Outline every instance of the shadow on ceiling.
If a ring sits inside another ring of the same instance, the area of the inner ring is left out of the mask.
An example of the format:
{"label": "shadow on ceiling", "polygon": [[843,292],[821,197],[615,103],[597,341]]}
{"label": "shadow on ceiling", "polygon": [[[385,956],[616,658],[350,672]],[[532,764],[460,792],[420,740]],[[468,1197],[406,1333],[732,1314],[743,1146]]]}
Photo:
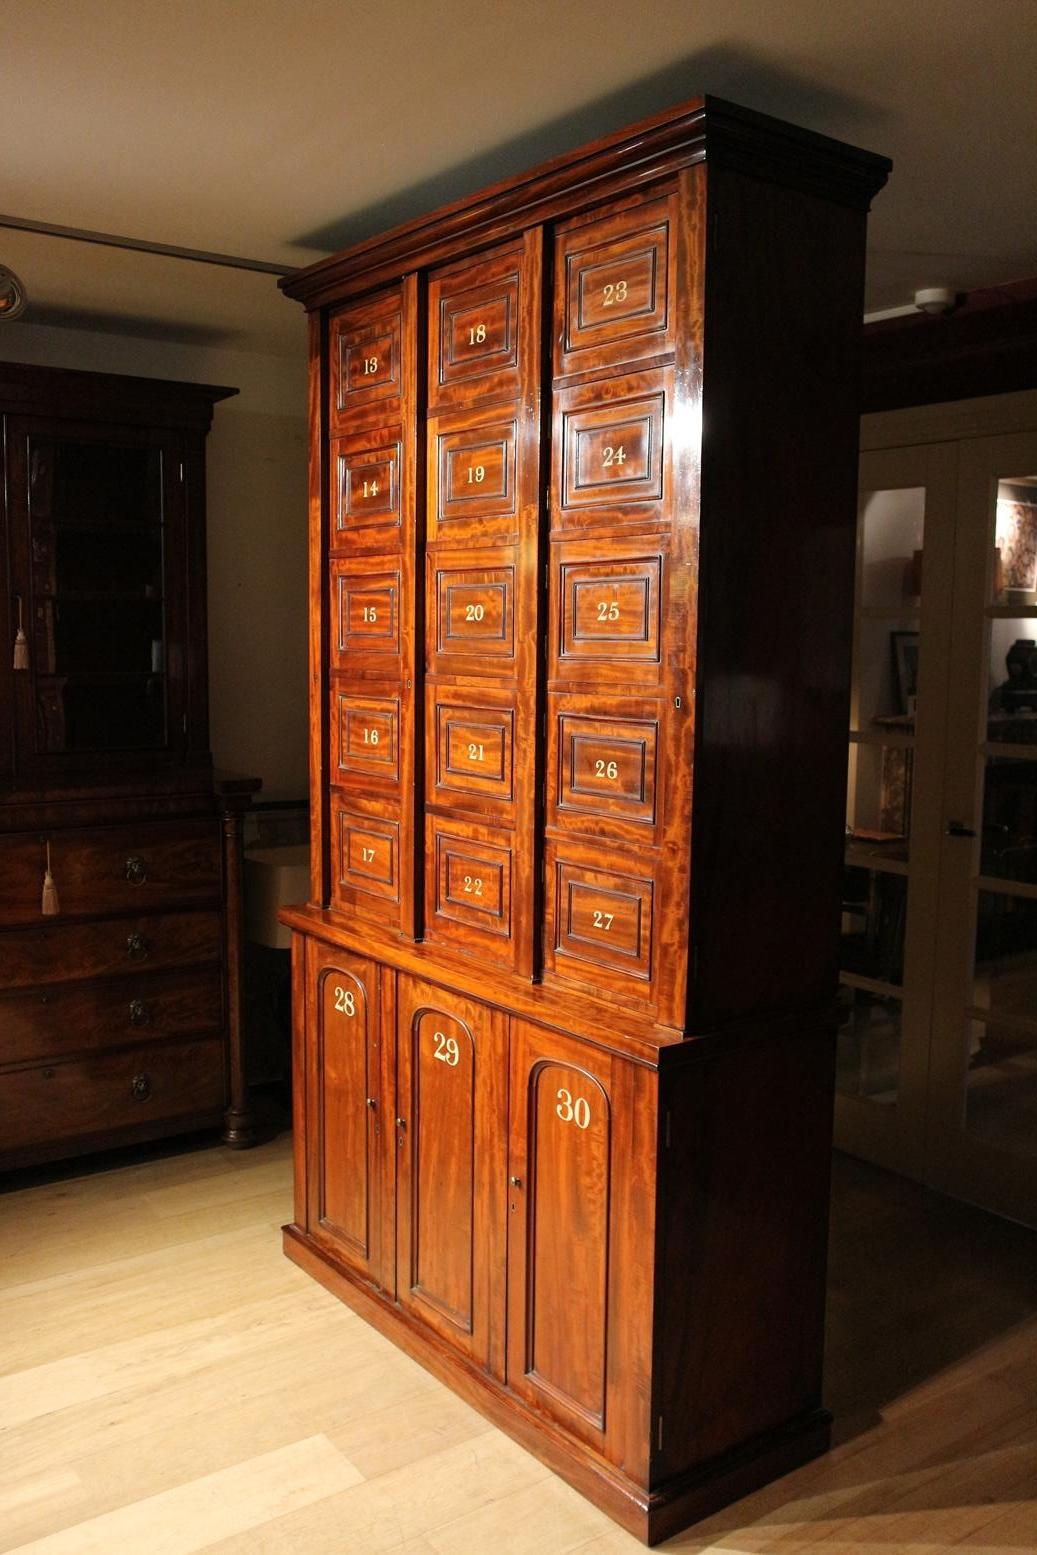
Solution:
{"label": "shadow on ceiling", "polygon": [[34,303],[30,300],[25,313],[11,325],[25,324],[104,333],[120,336],[195,346],[230,346],[243,338],[238,331],[207,325],[64,307],[43,303]]}
{"label": "shadow on ceiling", "polygon": [[773,64],[745,50],[719,46],[684,58],[470,158],[363,208],[293,238],[292,242],[310,250],[336,251],[534,166],[559,154],[700,93],[714,94],[825,133],[860,136],[867,144],[888,120],[888,114],[878,103],[833,90],[822,83],[775,68]]}

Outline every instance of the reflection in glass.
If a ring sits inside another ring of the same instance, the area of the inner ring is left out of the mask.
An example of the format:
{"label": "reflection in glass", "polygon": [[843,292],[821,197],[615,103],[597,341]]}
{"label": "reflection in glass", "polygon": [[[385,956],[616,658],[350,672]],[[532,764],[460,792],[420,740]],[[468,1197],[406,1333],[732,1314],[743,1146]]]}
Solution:
{"label": "reflection in glass", "polygon": [[1037,899],[982,890],[978,891],[972,1005],[992,1018],[1014,1016],[1037,1022]]}
{"label": "reflection in glass", "polygon": [[913,733],[918,680],[919,640],[916,615],[905,613],[863,617],[859,623],[854,678],[854,726],[860,733],[884,729]]}
{"label": "reflection in glass", "polygon": [[865,495],[861,510],[860,601],[864,608],[897,607],[911,602],[920,592],[920,576],[925,514],[925,489],[920,487],[871,491]]}
{"label": "reflection in glass", "polygon": [[847,823],[855,847],[882,848],[884,856],[906,859],[910,827],[913,781],[913,752],[908,746],[866,742],[852,742],[850,752]]}
{"label": "reflection in glass", "polygon": [[903,977],[904,937],[906,917],[907,879],[905,875],[859,866],[849,866],[844,872],[840,966],[843,971],[899,986]]}
{"label": "reflection in glass", "polygon": [[1037,884],[1037,761],[997,757],[987,759],[984,784],[982,841],[980,873],[985,876]]}
{"label": "reflection in glass", "polygon": [[901,1032],[901,1001],[843,985],[840,989],[841,1016],[837,1044],[837,1089],[842,1094],[887,1103],[894,1103],[897,1097]]}
{"label": "reflection in glass", "polygon": [[971,1047],[967,1082],[965,1127],[968,1133],[985,1139],[1003,1149],[1026,1155],[1037,1155],[1037,1033],[973,1020],[971,1024]]}
{"label": "reflection in glass", "polygon": [[995,602],[1037,604],[1037,480],[1033,476],[999,480],[996,506],[995,543],[997,550],[997,563],[994,574],[994,594]]}
{"label": "reflection in glass", "polygon": [[1037,620],[996,616],[989,623],[990,637],[987,739],[1003,743],[1029,744],[1037,741]]}
{"label": "reflection in glass", "polygon": [[30,442],[30,537],[32,576],[32,666],[34,670],[37,749],[43,752],[161,747],[166,743],[165,616],[163,581],[162,453],[155,448],[40,438]]}

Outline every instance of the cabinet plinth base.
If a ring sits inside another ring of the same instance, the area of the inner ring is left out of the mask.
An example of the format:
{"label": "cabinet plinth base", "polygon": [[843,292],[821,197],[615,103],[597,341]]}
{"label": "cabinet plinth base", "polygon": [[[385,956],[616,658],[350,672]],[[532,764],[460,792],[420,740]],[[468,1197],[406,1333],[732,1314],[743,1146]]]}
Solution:
{"label": "cabinet plinth base", "polygon": [[828,1450],[832,1417],[825,1409],[812,1410],[755,1439],[647,1491],[581,1443],[527,1407],[496,1379],[466,1362],[433,1333],[417,1324],[399,1307],[360,1280],[293,1223],[283,1227],[285,1255],[450,1388],[640,1540],[652,1546]]}

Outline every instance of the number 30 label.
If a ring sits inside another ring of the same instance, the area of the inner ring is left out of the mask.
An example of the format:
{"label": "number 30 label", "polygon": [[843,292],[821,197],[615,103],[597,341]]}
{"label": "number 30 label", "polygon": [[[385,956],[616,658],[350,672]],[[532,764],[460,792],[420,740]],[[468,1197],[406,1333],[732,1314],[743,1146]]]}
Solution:
{"label": "number 30 label", "polygon": [[587,1129],[591,1121],[591,1112],[589,1104],[585,1098],[581,1097],[574,1099],[570,1091],[563,1087],[557,1091],[556,1113],[564,1123],[574,1123],[579,1129]]}

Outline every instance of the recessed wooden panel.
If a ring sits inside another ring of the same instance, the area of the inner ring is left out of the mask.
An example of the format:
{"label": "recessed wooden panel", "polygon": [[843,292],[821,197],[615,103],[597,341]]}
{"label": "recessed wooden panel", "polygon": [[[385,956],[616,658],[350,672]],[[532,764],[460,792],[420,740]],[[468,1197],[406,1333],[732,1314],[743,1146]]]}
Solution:
{"label": "recessed wooden panel", "polygon": [[554,786],[557,810],[581,816],[626,819],[655,824],[655,809],[658,726],[657,719],[620,719],[563,711],[556,714],[556,780]]}
{"label": "recessed wooden panel", "polygon": [[673,368],[666,368],[557,389],[554,396],[551,527],[555,533],[600,531],[605,532],[669,523],[673,515],[671,502],[674,430],[670,423],[673,398]]}
{"label": "recessed wooden panel", "polygon": [[407,1123],[413,1135],[409,1288],[462,1332],[471,1334],[474,1315],[474,1176],[476,1130],[475,1107],[475,1042],[467,1023],[440,1010],[416,1013],[404,1039],[410,1043],[410,1105]]}
{"label": "recessed wooden panel", "polygon": [[397,1298],[400,1304],[454,1347],[500,1376],[504,1376],[506,1207],[502,1186],[506,1176],[507,1020],[503,1013],[458,994],[411,977],[398,980],[396,1174],[398,1189],[397,1240]]}
{"label": "recessed wooden panel", "polygon": [[400,655],[401,576],[399,571],[373,572],[349,572],[341,570],[341,564],[333,564],[332,572],[335,634],[334,647],[336,662],[341,668],[346,655]]}
{"label": "recessed wooden panel", "polygon": [[654,881],[641,875],[577,862],[566,856],[566,851],[558,844],[547,851],[551,902],[548,918],[551,958],[558,969],[568,962],[582,962],[584,970],[576,975],[591,977],[591,967],[606,968],[646,983],[651,977]]}
{"label": "recessed wooden panel", "polygon": [[516,423],[511,417],[456,430],[439,430],[436,434],[437,501],[436,515],[438,524],[484,516],[498,517],[514,514],[516,507],[515,476]]}
{"label": "recessed wooden panel", "polygon": [[507,413],[488,418],[485,413],[449,412],[430,422],[428,532],[430,542],[503,540],[515,538],[518,528],[517,455],[518,419]]}
{"label": "recessed wooden panel", "polygon": [[317,1006],[317,1072],[319,1091],[319,1223],[339,1241],[343,1242],[362,1260],[369,1258],[371,1221],[368,1132],[371,1125],[368,1099],[373,1093],[368,1034],[368,991],[363,981],[351,972],[333,967],[321,969],[318,981]]}
{"label": "recessed wooden panel", "polygon": [[658,553],[593,561],[561,559],[557,567],[558,620],[557,663],[561,671],[623,681],[636,677],[657,679],[661,662],[661,616],[663,557]]}
{"label": "recessed wooden panel", "polygon": [[515,565],[486,566],[462,564],[451,555],[448,562],[440,553],[429,556],[429,649],[432,668],[449,668],[452,659],[462,658],[464,672],[508,677],[515,652]]}
{"label": "recessed wooden panel", "polygon": [[557,305],[562,315],[556,336],[555,375],[561,375],[658,356],[673,348],[673,265],[675,246],[675,199],[654,200],[594,221],[582,219],[559,232],[556,243],[556,271]]}
{"label": "recessed wooden panel", "polygon": [[403,307],[401,289],[396,288],[368,302],[354,305],[330,317],[330,337],[332,424],[349,429],[370,418],[370,413],[401,395],[403,387]]}
{"label": "recessed wooden panel", "polygon": [[337,810],[338,834],[338,885],[395,903],[399,900],[399,823],[341,809]]}
{"label": "recessed wooden panel", "polygon": [[428,877],[429,910],[427,914],[426,933],[429,939],[443,938],[460,943],[478,944],[484,935],[499,943],[495,952],[497,960],[504,956],[510,965],[512,866],[511,847],[504,839],[491,841],[485,830],[461,823],[447,823],[433,815],[428,819],[430,850]]}
{"label": "recessed wooden panel", "polygon": [[600,1084],[585,1070],[548,1062],[538,1067],[531,1078],[529,1175],[532,1200],[529,1245],[530,1309],[527,1316],[527,1371],[535,1382],[603,1430],[605,1426],[609,1244],[610,1118],[608,1100]]}
{"label": "recessed wooden panel", "polygon": [[447,699],[437,699],[435,706],[435,782],[434,799],[449,804],[452,800],[477,796],[508,803],[513,796],[513,755],[515,715],[513,709],[482,706],[475,703],[461,703]]}
{"label": "recessed wooden panel", "polygon": [[[339,446],[332,451],[335,469],[334,523],[331,539],[332,548],[342,548],[360,533],[373,529],[380,538],[383,531],[399,530],[401,520],[401,443],[397,441],[389,445],[373,449],[347,450]],[[396,543],[385,536],[385,544]]]}
{"label": "recessed wooden panel", "polygon": [[429,404],[434,409],[448,405],[517,396],[521,391],[520,333],[523,248],[512,245],[506,252],[431,275],[429,289],[430,347]]}
{"label": "recessed wooden panel", "polygon": [[375,697],[363,696],[333,687],[331,782],[341,782],[353,774],[396,782],[399,776],[399,739],[400,699],[396,697]]}

